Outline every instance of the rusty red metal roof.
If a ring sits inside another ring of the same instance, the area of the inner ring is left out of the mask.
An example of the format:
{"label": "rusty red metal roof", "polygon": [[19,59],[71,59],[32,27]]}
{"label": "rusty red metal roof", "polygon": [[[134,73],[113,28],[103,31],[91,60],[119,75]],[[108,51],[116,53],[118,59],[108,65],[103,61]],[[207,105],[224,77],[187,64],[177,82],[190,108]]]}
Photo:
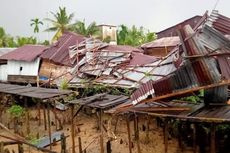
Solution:
{"label": "rusty red metal roof", "polygon": [[143,65],[152,63],[158,60],[159,60],[159,58],[152,56],[147,55],[140,53],[132,53],[132,57],[130,61],[129,65]]}
{"label": "rusty red metal roof", "polygon": [[40,45],[25,45],[23,46],[18,48],[13,51],[3,55],[3,56],[0,57],[0,59],[11,60],[21,61],[25,61],[30,62],[34,60],[39,56],[42,54],[42,53],[47,47]]}
{"label": "rusty red metal roof", "polygon": [[79,43],[85,40],[85,37],[81,35],[70,32],[64,32],[62,36],[59,38],[57,42],[52,45],[52,46],[45,50],[45,52],[40,56],[44,59],[47,59],[53,62],[61,65],[72,66],[74,66],[73,65],[70,60],[69,51],[69,47],[70,47]]}
{"label": "rusty red metal roof", "polygon": [[180,40],[178,36],[174,36],[172,37],[164,37],[153,41],[142,45],[141,48],[152,48],[167,47],[174,47],[179,44]]}
{"label": "rusty red metal roof", "polygon": [[126,45],[107,45],[109,46],[105,46],[102,48],[100,49],[111,51],[121,51],[124,52],[122,51],[133,52],[137,52],[141,53],[145,52],[141,49],[134,47]]}
{"label": "rusty red metal roof", "polygon": [[219,14],[217,10],[213,10],[211,15],[210,16],[209,20],[212,27],[224,34],[230,35],[228,34],[230,34],[230,18],[223,15]]}

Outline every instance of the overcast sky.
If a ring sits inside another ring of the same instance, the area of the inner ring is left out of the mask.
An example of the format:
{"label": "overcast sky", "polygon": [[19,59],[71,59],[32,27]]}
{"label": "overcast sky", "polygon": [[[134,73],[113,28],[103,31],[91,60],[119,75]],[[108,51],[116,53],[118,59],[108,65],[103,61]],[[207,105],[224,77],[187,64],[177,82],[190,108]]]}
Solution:
{"label": "overcast sky", "polygon": [[[20,35],[23,36],[28,36],[33,35],[33,29],[30,25],[30,19],[37,17],[43,19],[47,17],[51,17],[50,11],[56,12],[59,6],[66,6],[68,14],[69,13],[75,12],[75,20],[80,20],[85,19],[87,24],[95,20],[99,24],[103,23],[116,25],[125,24],[129,26],[134,25],[139,26],[143,26],[151,31],[157,32],[173,25],[186,19],[196,15],[203,15],[206,10],[209,10],[209,12],[213,9],[217,0],[0,0],[0,26],[4,27],[7,32],[14,36]],[[216,8],[224,15],[230,16],[230,0],[220,0]],[[40,38],[41,39],[47,38],[50,34],[41,31]],[[45,29],[48,25],[46,24],[40,29]]]}

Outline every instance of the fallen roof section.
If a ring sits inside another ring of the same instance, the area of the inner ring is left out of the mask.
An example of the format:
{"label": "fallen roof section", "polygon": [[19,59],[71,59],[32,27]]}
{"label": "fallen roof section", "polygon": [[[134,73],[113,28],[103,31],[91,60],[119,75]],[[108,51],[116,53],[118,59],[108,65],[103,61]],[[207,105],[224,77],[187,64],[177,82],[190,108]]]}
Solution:
{"label": "fallen roof section", "polygon": [[47,47],[40,45],[25,45],[23,46],[18,48],[8,53],[1,56],[0,59],[9,60],[23,61],[30,62],[34,61],[34,60],[42,54]]}

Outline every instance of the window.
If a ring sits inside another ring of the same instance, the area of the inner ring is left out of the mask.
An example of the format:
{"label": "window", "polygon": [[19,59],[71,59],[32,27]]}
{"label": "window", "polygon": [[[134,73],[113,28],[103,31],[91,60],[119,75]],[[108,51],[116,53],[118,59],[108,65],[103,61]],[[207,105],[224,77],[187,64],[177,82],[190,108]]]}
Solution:
{"label": "window", "polygon": [[23,67],[21,65],[20,67],[20,71],[22,71]]}

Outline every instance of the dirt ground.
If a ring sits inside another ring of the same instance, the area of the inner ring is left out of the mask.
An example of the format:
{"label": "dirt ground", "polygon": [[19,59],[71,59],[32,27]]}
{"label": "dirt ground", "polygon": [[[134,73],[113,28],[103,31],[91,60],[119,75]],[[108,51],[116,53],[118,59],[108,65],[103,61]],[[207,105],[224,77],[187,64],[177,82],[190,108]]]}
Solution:
{"label": "dirt ground", "polygon": [[[75,119],[75,127],[76,131],[75,142],[75,147],[76,153],[79,153],[78,137],[81,137],[82,143],[82,148],[85,149],[87,153],[100,153],[100,143],[99,138],[100,132],[97,128],[98,126],[97,122],[98,120],[95,114],[87,115],[81,111]],[[118,120],[117,129],[115,134],[114,132],[115,124],[115,119],[108,115],[103,115],[103,121],[105,124],[105,129],[108,131],[103,130],[104,152],[106,152],[106,143],[110,137],[114,139],[111,142],[112,153],[129,153],[127,126],[126,121],[121,116]],[[156,121],[153,119],[150,120],[149,142],[147,142],[146,131],[143,131],[143,125],[147,122],[141,117],[139,122],[140,136],[140,143],[141,153],[164,153],[164,149],[163,134],[162,128],[156,126]],[[20,126],[20,130],[21,135],[35,141],[39,137],[48,136],[48,130],[44,130],[44,122],[43,111],[41,111],[41,121],[42,125],[38,126],[38,110],[35,108],[30,108],[30,135],[26,134],[26,126],[24,122],[26,118],[22,118],[21,120],[23,124]],[[70,114],[70,110],[63,112],[58,112],[58,116],[62,122],[63,128],[62,132],[67,136],[68,136],[66,141],[67,145],[67,151],[72,153],[72,147]],[[168,153],[179,153],[177,140],[172,138],[169,140]],[[10,120],[9,114],[5,111],[3,111],[1,122],[8,127],[9,127],[13,133],[13,124]],[[130,122],[131,134],[133,145],[132,152],[135,153],[137,152],[137,143],[134,139],[134,133],[133,122]],[[23,144],[24,149],[26,153],[35,153],[42,152]],[[61,147],[60,142],[59,142],[52,146],[52,150],[60,153]],[[55,119],[53,114],[51,111],[52,132],[56,131]],[[18,146],[16,145],[4,146],[12,151],[18,152]],[[0,134],[12,137],[9,133],[2,129],[1,128]],[[0,141],[10,141],[8,140],[0,137]],[[192,151],[186,151],[186,153],[190,153]],[[48,149],[51,147],[45,147]],[[59,125],[56,126],[59,127]]]}

